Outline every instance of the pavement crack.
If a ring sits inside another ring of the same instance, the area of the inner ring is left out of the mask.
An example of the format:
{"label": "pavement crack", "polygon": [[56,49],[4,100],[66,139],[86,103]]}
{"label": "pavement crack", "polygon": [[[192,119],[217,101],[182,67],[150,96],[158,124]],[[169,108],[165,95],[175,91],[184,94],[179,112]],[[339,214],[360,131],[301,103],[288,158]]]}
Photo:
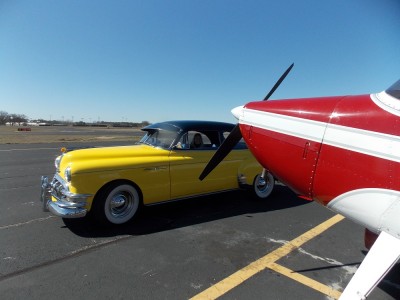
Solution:
{"label": "pavement crack", "polygon": [[32,223],[36,222],[40,222],[56,217],[52,215],[50,216],[46,216],[48,217],[34,219],[24,222],[13,224],[8,225],[0,226],[0,230],[5,229],[13,228],[14,227],[18,227]]}

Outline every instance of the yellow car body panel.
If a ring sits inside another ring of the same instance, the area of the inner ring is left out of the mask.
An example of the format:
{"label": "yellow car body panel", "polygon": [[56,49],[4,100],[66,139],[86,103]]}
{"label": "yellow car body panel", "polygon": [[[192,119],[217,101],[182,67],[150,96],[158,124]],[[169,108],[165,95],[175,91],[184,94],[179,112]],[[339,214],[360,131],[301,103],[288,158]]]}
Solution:
{"label": "yellow car body panel", "polygon": [[[237,150],[228,155],[224,160],[207,178],[202,181],[198,179],[199,175],[203,170],[215,151],[193,150],[182,150],[171,153],[172,158],[181,157],[185,159],[172,160],[170,169],[171,177],[171,198],[178,198],[201,194],[210,193],[218,191],[229,190],[238,188],[238,169],[244,160],[252,158],[252,156],[248,150]],[[251,173],[255,175],[260,172],[261,168],[256,162]]]}
{"label": "yellow car body panel", "polygon": [[198,179],[200,173],[215,152],[215,150],[167,150],[144,145],[82,149],[65,153],[62,158],[58,174],[65,180],[65,168],[70,167],[72,180],[69,184],[70,192],[78,194],[93,194],[88,200],[86,207],[89,211],[95,194],[105,185],[115,180],[125,180],[134,184],[141,191],[143,204],[153,204],[166,201],[239,188],[238,179],[238,171],[245,164],[246,183],[250,185],[255,176],[261,172],[261,167],[252,155],[247,149],[232,151],[216,169],[203,182]]}

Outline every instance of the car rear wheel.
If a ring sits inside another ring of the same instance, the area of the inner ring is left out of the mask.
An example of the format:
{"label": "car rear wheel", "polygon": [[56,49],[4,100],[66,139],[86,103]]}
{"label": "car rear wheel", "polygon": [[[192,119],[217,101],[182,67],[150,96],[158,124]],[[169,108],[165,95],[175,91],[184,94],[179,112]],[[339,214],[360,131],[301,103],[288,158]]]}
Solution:
{"label": "car rear wheel", "polygon": [[275,182],[273,175],[267,172],[264,178],[259,173],[255,178],[253,184],[252,192],[255,197],[261,199],[265,199],[270,195],[274,188]]}
{"label": "car rear wheel", "polygon": [[129,184],[125,183],[117,183],[109,186],[99,193],[94,202],[94,208],[93,212],[96,219],[102,223],[114,224],[118,225],[123,224],[129,221],[137,214],[140,207],[140,197],[136,188]]}

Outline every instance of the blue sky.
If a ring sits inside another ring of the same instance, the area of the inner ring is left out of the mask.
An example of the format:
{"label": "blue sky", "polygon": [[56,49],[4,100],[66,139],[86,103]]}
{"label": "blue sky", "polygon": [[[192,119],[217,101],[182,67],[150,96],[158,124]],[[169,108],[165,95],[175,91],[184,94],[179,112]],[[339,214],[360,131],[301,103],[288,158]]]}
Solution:
{"label": "blue sky", "polygon": [[361,94],[382,91],[400,78],[400,2],[396,0],[279,1],[223,0],[133,0],[129,1],[79,0],[0,0],[0,111],[22,114],[32,118],[84,121],[109,121],[154,122],[177,119],[200,119],[236,122],[230,112],[233,107],[263,98],[286,68],[294,61],[295,67],[271,99],[350,94]]}

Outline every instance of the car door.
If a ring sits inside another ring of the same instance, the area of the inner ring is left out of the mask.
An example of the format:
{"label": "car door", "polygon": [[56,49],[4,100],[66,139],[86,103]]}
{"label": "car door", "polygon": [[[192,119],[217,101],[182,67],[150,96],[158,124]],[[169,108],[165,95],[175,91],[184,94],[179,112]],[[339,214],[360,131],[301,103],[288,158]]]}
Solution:
{"label": "car door", "polygon": [[[204,194],[224,190],[232,189],[237,187],[237,176],[238,158],[236,153],[231,154],[203,181],[199,181],[199,176],[204,168],[216,151],[219,146],[212,137],[210,139],[210,134],[219,134],[218,132],[212,133],[208,132],[206,133],[194,131],[189,131],[183,135],[176,147],[170,152],[170,166],[171,198],[174,199]],[[201,146],[195,146],[194,138],[200,134],[202,141]]]}

